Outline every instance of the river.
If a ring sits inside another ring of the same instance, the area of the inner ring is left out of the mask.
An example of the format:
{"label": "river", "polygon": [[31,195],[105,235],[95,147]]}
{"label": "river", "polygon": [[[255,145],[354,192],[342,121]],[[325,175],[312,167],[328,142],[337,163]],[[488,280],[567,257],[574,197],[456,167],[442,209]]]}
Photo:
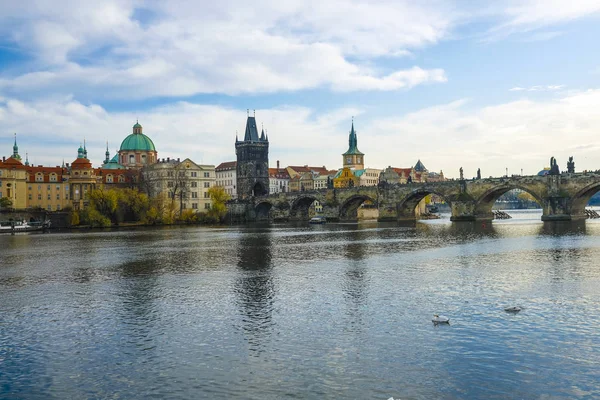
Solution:
{"label": "river", "polygon": [[[200,399],[390,399],[549,399],[600,398],[600,221],[590,220],[585,224],[542,224],[539,210],[506,211],[515,218],[486,224],[449,223],[448,215],[409,227],[375,223],[310,225],[306,224],[216,228],[185,227],[0,236],[0,398],[15,399]],[[450,325],[434,326],[431,320],[434,312],[450,317]],[[509,314],[502,309],[516,305],[524,307],[519,314]]]}

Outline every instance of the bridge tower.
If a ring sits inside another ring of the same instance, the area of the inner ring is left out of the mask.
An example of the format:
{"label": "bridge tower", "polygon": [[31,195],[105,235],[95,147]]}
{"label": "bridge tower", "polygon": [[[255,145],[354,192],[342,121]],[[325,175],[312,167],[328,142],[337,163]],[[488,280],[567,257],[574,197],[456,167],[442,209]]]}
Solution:
{"label": "bridge tower", "polygon": [[237,194],[239,199],[243,200],[253,196],[259,196],[269,194],[269,170],[268,153],[269,143],[268,138],[263,129],[259,138],[255,117],[248,114],[244,140],[240,141],[236,136],[236,143],[235,143],[237,159]]}
{"label": "bridge tower", "polygon": [[357,147],[357,136],[356,132],[354,128],[353,119],[352,124],[351,130],[349,133],[349,147],[347,151],[343,155],[343,168],[349,168],[355,170],[360,170],[364,169],[364,153],[360,152]]}

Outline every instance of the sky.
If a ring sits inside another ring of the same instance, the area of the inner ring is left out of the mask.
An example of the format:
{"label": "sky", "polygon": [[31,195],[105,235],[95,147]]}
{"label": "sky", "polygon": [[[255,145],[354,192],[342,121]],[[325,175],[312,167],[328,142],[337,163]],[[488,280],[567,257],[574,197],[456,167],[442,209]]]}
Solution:
{"label": "sky", "polygon": [[555,156],[562,170],[573,155],[577,171],[600,169],[600,4],[599,0],[413,1],[264,0],[248,1],[73,0],[0,0],[0,155],[10,156],[15,132],[21,155],[36,165],[56,165],[76,159],[78,146],[85,140],[89,158],[96,167],[102,163],[107,142],[112,156],[138,119],[155,145],[160,158],[190,158],[198,163],[213,164],[235,160],[235,132],[243,136],[248,109],[269,135],[271,164],[325,166],[330,169],[341,168],[353,116],[360,151],[364,152],[366,168],[411,167],[420,159],[428,169],[456,178],[462,166],[466,177],[475,176],[478,167],[484,177],[508,174],[534,174],[548,166],[550,157]]}

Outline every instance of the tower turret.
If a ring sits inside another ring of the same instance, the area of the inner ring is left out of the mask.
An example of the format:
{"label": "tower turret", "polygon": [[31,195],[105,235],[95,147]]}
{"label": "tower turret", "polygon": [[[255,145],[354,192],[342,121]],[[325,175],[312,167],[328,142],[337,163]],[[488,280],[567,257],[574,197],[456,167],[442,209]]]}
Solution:
{"label": "tower turret", "polygon": [[14,138],[13,153],[12,158],[19,160],[21,160],[21,157],[18,152],[18,147],[16,137],[16,133],[14,134]]}

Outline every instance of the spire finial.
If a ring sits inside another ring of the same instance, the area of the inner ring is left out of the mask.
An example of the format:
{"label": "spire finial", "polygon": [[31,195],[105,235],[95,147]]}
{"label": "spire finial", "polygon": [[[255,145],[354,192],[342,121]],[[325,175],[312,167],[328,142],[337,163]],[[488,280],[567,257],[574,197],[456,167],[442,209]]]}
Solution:
{"label": "spire finial", "polygon": [[15,147],[17,144],[16,139],[16,135],[17,135],[15,131],[14,136],[14,143]]}
{"label": "spire finial", "polygon": [[249,109],[247,109],[247,115],[249,118]]}

